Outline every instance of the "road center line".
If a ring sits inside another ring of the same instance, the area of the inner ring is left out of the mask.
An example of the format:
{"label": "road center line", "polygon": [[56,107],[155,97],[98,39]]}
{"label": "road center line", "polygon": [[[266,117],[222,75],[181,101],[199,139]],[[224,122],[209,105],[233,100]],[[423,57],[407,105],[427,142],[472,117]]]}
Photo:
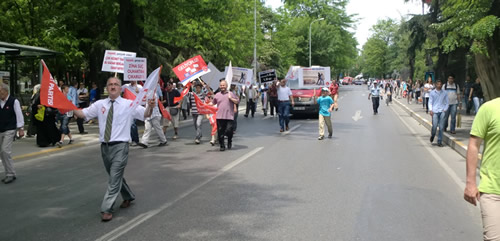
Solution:
{"label": "road center line", "polygon": [[142,214],[132,219],[126,223],[118,227],[100,238],[96,239],[96,241],[111,241],[116,239],[120,237],[141,224],[185,198],[191,194],[209,183],[215,179],[229,171],[238,165],[254,155],[263,149],[265,147],[258,147],[223,167],[224,168],[220,169],[216,175],[194,186],[183,193],[173,200],[164,204],[158,208]]}

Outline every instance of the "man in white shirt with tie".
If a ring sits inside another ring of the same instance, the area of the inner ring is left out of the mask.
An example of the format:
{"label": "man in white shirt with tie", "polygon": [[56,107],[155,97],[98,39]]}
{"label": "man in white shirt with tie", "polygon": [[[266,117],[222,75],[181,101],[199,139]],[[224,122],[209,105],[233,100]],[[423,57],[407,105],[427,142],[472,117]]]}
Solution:
{"label": "man in white shirt with tie", "polygon": [[128,159],[128,155],[131,126],[134,119],[143,120],[151,115],[156,100],[148,100],[148,104],[147,108],[138,105],[135,109],[131,108],[132,101],[120,97],[121,91],[121,81],[117,78],[112,77],[108,79],[106,87],[109,94],[108,98],[96,102],[89,107],[82,110],[77,110],[73,113],[80,118],[90,119],[97,118],[99,122],[99,129],[101,145],[101,153],[106,170],[109,175],[108,187],[101,206],[102,221],[106,222],[112,219],[113,206],[119,193],[123,196],[123,201],[120,207],[125,208],[129,207],[135,196],[127,184],[123,176]]}

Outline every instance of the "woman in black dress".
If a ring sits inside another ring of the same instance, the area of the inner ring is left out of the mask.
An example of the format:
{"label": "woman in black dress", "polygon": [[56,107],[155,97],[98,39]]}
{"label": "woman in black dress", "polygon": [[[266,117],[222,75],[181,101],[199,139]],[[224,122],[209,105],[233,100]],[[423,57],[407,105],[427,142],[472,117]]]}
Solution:
{"label": "woman in black dress", "polygon": [[[50,145],[54,146],[60,139],[60,132],[56,125],[56,119],[57,109],[49,108],[51,107],[46,107],[45,110],[43,121],[39,121],[38,119],[34,118],[34,125],[36,126],[36,130],[37,134],[36,139],[37,145],[40,147],[46,147]],[[34,98],[34,101],[32,107],[32,112],[37,115],[38,109],[42,107],[40,100],[40,93],[38,92]]]}

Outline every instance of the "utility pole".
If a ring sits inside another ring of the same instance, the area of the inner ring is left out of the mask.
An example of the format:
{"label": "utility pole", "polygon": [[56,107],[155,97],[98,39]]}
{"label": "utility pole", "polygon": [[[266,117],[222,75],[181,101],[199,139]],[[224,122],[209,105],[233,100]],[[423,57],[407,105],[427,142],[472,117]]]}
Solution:
{"label": "utility pole", "polygon": [[257,83],[257,49],[256,44],[257,26],[257,10],[256,12],[257,4],[257,0],[254,0],[254,58],[253,62],[254,66],[254,82]]}

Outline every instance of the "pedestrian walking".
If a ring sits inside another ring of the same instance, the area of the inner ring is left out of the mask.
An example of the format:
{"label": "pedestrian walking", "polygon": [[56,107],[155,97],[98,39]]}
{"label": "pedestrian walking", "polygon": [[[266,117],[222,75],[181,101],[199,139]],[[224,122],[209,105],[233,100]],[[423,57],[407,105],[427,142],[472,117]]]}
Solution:
{"label": "pedestrian walking", "polygon": [[202,133],[202,125],[203,115],[199,114],[196,103],[194,95],[196,95],[200,100],[204,102],[206,97],[206,93],[209,92],[204,88],[206,87],[204,83],[199,83],[195,85],[195,91],[193,92],[189,92],[188,96],[192,104],[191,107],[191,113],[192,115],[194,128],[196,133],[195,140],[194,140],[196,144],[200,144],[201,143]]}
{"label": "pedestrian walking", "polygon": [[108,98],[96,102],[89,107],[82,110],[75,110],[75,115],[80,118],[90,119],[97,118],[99,123],[101,150],[104,165],[109,176],[108,187],[101,206],[101,211],[102,215],[101,220],[105,222],[112,220],[113,207],[119,193],[121,193],[123,201],[120,207],[125,208],[129,207],[135,198],[134,194],[123,177],[128,160],[128,156],[131,126],[134,119],[144,120],[144,118],[150,117],[156,100],[148,100],[148,107],[139,106],[131,110],[132,101],[120,97],[121,89],[121,81],[117,78],[112,77],[107,80],[107,90],[109,94]]}
{"label": "pedestrian walking", "polygon": [[28,110],[26,114],[29,117],[30,121],[28,128],[26,137],[32,137],[37,134],[35,133],[37,132],[35,124],[35,112],[33,112],[33,105],[36,101],[37,94],[40,90],[41,86],[40,84],[36,84],[33,89],[33,93],[31,99],[29,107],[28,105]]}
{"label": "pedestrian walking", "polygon": [[165,119],[163,130],[166,136],[166,134],[167,128],[171,125],[173,125],[174,130],[174,134],[173,139],[177,139],[178,135],[178,130],[180,119],[180,114],[179,114],[182,102],[182,100],[179,102],[175,103],[174,100],[175,97],[180,97],[180,93],[176,88],[175,90],[174,86],[172,82],[168,82],[165,90],[163,94],[164,100],[163,102],[164,106],[171,116],[171,120]]}
{"label": "pedestrian walking", "polygon": [[446,84],[444,84],[444,90],[447,92],[449,100],[449,107],[446,112],[445,117],[445,123],[444,130],[446,131],[449,123],[449,119],[451,119],[450,128],[450,133],[452,134],[456,134],[455,127],[456,129],[456,124],[457,108],[461,109],[460,96],[460,89],[458,84],[454,82],[455,78],[455,74],[449,74],[448,76],[448,80]]}
{"label": "pedestrian walking", "polygon": [[392,98],[393,88],[390,82],[385,85],[386,104],[388,107],[389,103],[392,103]]}
{"label": "pedestrian walking", "polygon": [[424,91],[423,106],[426,110],[426,113],[428,113],[429,109],[429,100],[431,91],[434,89],[433,81],[431,76],[429,76],[426,84],[424,84]]}
{"label": "pedestrian walking", "polygon": [[216,113],[216,117],[218,137],[220,146],[220,151],[225,151],[226,145],[225,147],[224,136],[227,136],[228,142],[227,148],[231,149],[232,147],[233,127],[232,129],[234,115],[234,111],[235,105],[239,103],[239,98],[231,92],[227,90],[227,82],[221,79],[219,87],[220,91],[214,97],[212,104],[217,106],[218,109]]}
{"label": "pedestrian walking", "polygon": [[317,102],[319,106],[319,135],[318,140],[320,140],[324,139],[325,130],[324,129],[325,123],[328,129],[328,138],[332,138],[333,130],[332,131],[331,116],[331,112],[333,111],[334,105],[334,100],[329,96],[329,92],[328,88],[324,87],[323,87],[321,92],[322,96],[317,99]]}
{"label": "pedestrian walking", "polygon": [[[69,138],[69,143],[67,144],[72,144],[73,142],[72,136],[70,132],[69,126],[68,126],[70,121],[73,116],[73,111],[69,111],[65,113],[61,113],[61,123],[60,127],[61,137],[57,145],[60,149],[61,148],[63,144],[66,134]],[[61,88],[63,93],[67,98],[70,102],[73,102],[73,98],[75,98],[75,95],[72,95],[69,90],[69,86],[65,85],[64,84]]]}
{"label": "pedestrian walking", "polygon": [[275,79],[272,83],[269,88],[269,92],[270,108],[270,115],[273,117],[275,117],[275,111],[277,116],[278,114],[278,96],[277,89],[279,84],[277,80]]}
{"label": "pedestrian walking", "polygon": [[[288,131],[289,129],[290,113],[290,107],[294,107],[294,102],[293,95],[291,89],[287,86],[286,85],[287,81],[285,79],[281,80],[280,85],[277,92],[278,94],[278,100],[279,104],[278,108],[279,116],[280,132]],[[290,105],[291,102],[291,106]]]}
{"label": "pedestrian walking", "polygon": [[[239,103],[235,105],[234,117],[233,124],[233,134],[235,134],[237,129],[237,123],[239,112]],[[239,97],[240,99],[240,92],[239,87],[233,84],[231,84],[230,91],[234,94],[232,95]],[[210,103],[213,98],[213,92],[206,93],[211,95]],[[210,91],[212,91],[211,88]]]}
{"label": "pedestrian walking", "polygon": [[433,143],[436,133],[438,126],[439,128],[437,145],[441,147],[443,146],[442,142],[442,138],[444,130],[445,114],[449,106],[449,100],[448,95],[446,91],[442,90],[442,82],[438,80],[436,83],[436,88],[430,93],[429,104],[429,112],[432,117],[432,128],[431,133],[430,142]]}
{"label": "pedestrian walking", "polygon": [[[148,148],[145,145],[139,142],[139,137],[138,130],[136,122],[136,120],[132,120],[131,131],[131,141],[132,141],[131,145],[138,145],[144,148]],[[139,94],[142,89],[142,85],[139,85],[136,81],[132,81],[128,84],[126,84],[122,86],[121,91],[122,93],[127,89],[135,95]]]}
{"label": "pedestrian walking", "polygon": [[330,90],[329,88],[331,98],[334,100],[335,110],[336,111],[338,111],[338,92],[339,86],[337,82],[337,81],[332,80],[332,84],[330,86]]}
{"label": "pedestrian walking", "polygon": [[414,85],[413,89],[415,94],[415,103],[418,104],[419,104],[419,100],[421,99],[421,89],[422,85],[420,80],[417,80]]}
{"label": "pedestrian walking", "polygon": [[380,94],[381,90],[378,84],[377,85],[376,81],[370,89],[370,92],[367,99],[372,101],[373,113],[375,115],[377,115],[380,101]]}
{"label": "pedestrian walking", "polygon": [[162,115],[159,109],[158,105],[163,99],[162,92],[159,83],[156,89],[156,93],[155,104],[151,116],[145,119],[145,127],[141,143],[147,148],[149,145],[149,139],[154,129],[158,137],[160,142],[158,146],[163,146],[167,145],[167,140],[162,129],[161,123]]}
{"label": "pedestrian walking", "polygon": [[[480,205],[483,225],[483,240],[500,240],[500,179],[498,178],[500,175],[500,98],[496,98],[484,104],[478,111],[473,122],[470,134],[466,158],[466,186],[464,192],[464,199],[475,206],[479,200]],[[478,166],[478,155],[482,141],[484,141],[484,145],[479,172],[480,180],[479,187],[476,183],[476,170]]]}
{"label": "pedestrian walking", "polygon": [[[210,144],[213,146],[218,143],[217,124],[216,119],[216,115],[212,114],[207,114],[206,117],[209,121],[212,127],[211,135],[211,139]],[[213,104],[213,98],[214,96],[212,92],[210,92],[206,94],[205,102],[207,104],[216,106],[218,106]],[[234,127],[233,129],[233,134],[234,132]],[[236,112],[235,115],[236,116],[237,116]]]}
{"label": "pedestrian walking", "polygon": [[[182,100],[181,104],[181,110],[183,118],[183,120],[186,120],[188,115],[190,114],[191,105],[190,98],[188,95],[185,95]],[[177,84],[181,86],[178,90],[181,94],[183,89],[188,88],[187,86],[183,86],[182,88],[182,84]],[[192,93],[191,91],[190,93]]]}
{"label": "pedestrian walking", "polygon": [[[86,88],[84,83],[82,82],[79,83],[79,87],[77,90],[77,94],[78,102],[77,100],[78,105],[76,105],[80,108],[84,108],[88,107],[89,93],[88,89]],[[89,133],[85,131],[84,126],[84,120],[80,118],[77,118],[77,123],[78,129],[80,134],[87,134]]]}
{"label": "pedestrian walking", "polygon": [[484,98],[482,89],[479,78],[476,78],[476,79],[475,83],[471,86],[470,91],[468,98],[468,100],[473,102],[474,104],[475,112],[473,113],[477,114],[480,106],[481,106],[484,101]]}
{"label": "pedestrian walking", "polygon": [[267,116],[268,102],[268,88],[266,83],[264,83],[261,87],[259,91],[260,92],[260,96],[262,108],[264,116]]}
{"label": "pedestrian walking", "polygon": [[259,98],[258,93],[254,86],[252,85],[251,85],[245,90],[245,94],[247,99],[246,111],[244,116],[247,118],[250,112],[253,119],[256,109],[257,102]]}
{"label": "pedestrian walking", "polygon": [[475,82],[472,82],[470,77],[468,74],[466,77],[466,80],[464,84],[462,94],[463,92],[463,102],[461,102],[465,104],[466,112],[466,114],[469,115],[471,110],[473,106],[473,102],[472,99],[469,99],[471,92],[472,84],[473,86]]}
{"label": "pedestrian walking", "polygon": [[5,171],[5,178],[1,179],[3,183],[7,184],[11,183],[17,179],[15,170],[13,166],[12,151],[12,145],[17,131],[19,137],[24,137],[24,119],[21,108],[20,101],[9,94],[9,89],[8,85],[4,83],[0,83],[0,158]]}

